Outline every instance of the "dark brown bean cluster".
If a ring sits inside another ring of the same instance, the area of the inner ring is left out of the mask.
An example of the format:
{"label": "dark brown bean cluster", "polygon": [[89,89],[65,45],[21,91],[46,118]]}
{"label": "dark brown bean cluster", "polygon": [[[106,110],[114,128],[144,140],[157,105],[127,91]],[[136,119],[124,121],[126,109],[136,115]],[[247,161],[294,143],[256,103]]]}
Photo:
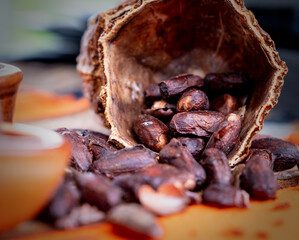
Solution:
{"label": "dark brown bean cluster", "polygon": [[[167,145],[172,138],[176,138],[184,144],[191,152],[194,157],[198,160],[204,148],[218,148],[228,155],[239,140],[242,119],[236,112],[242,105],[241,101],[246,95],[245,91],[247,84],[247,80],[243,75],[235,73],[218,73],[216,74],[209,74],[203,79],[199,76],[188,74],[178,76],[162,82],[158,84],[151,84],[145,92],[145,99],[148,109],[143,110],[143,114],[138,117],[133,125],[133,129],[141,143],[154,151],[158,152]],[[195,148],[198,144],[201,145]]]}
{"label": "dark brown bean cluster", "polygon": [[118,149],[108,141],[108,137],[96,132],[77,129],[58,129],[57,131],[69,141],[73,148],[71,163],[63,182],[40,217],[60,229],[73,228],[84,225],[108,221],[152,238],[161,237],[164,231],[156,221],[156,216],[168,215],[182,211],[189,205],[201,203],[220,208],[235,207],[243,208],[249,206],[249,197],[259,200],[274,199],[278,188],[273,171],[280,171],[294,167],[299,161],[299,152],[297,147],[280,139],[261,137],[254,140],[247,159],[233,169],[229,167],[227,156],[238,142],[242,119],[235,111],[241,106],[238,99],[243,97],[245,81],[242,75],[233,74],[208,74],[205,79],[190,74],[176,77],[156,85],[150,85],[146,92],[146,100],[151,107],[138,117],[133,128],[142,144],[126,149]]}

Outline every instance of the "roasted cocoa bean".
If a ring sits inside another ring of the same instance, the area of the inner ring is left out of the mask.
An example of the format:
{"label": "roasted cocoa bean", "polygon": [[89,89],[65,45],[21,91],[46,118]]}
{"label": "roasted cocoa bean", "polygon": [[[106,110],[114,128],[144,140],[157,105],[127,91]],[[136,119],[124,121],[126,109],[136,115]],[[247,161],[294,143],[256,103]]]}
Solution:
{"label": "roasted cocoa bean", "polygon": [[169,119],[175,114],[176,110],[176,105],[167,103],[166,101],[162,100],[154,102],[154,103],[150,109],[143,110],[142,113],[145,114],[151,115],[158,118],[162,120],[167,120]]}
{"label": "roasted cocoa bean", "polygon": [[181,134],[194,135],[200,137],[209,137],[213,132],[217,130],[220,124],[224,119],[224,114],[212,111],[198,111],[196,112],[184,112],[175,114],[172,119],[169,125],[170,130],[175,134],[177,133]]}
{"label": "roasted cocoa bean", "polygon": [[249,196],[246,192],[234,187],[230,185],[222,184],[213,184],[209,186],[203,191],[202,199],[204,204],[221,208],[236,207],[240,208],[249,207]]}
{"label": "roasted cocoa bean", "polygon": [[123,149],[112,153],[103,157],[96,161],[92,165],[92,170],[97,173],[103,174],[110,178],[114,177],[121,174],[140,171],[140,170],[151,166],[157,163],[157,155],[152,151],[146,148],[142,145],[136,145],[135,147],[127,149]]}
{"label": "roasted cocoa bean", "polygon": [[72,157],[71,166],[80,171],[87,171],[89,168],[93,160],[93,156],[90,152],[85,141],[84,137],[81,136],[73,130],[70,130],[65,128],[61,128],[56,130],[59,134],[60,134],[71,144],[72,148]]}
{"label": "roasted cocoa bean", "polygon": [[186,196],[185,192],[181,189],[176,188],[174,185],[170,184],[168,185],[164,185],[160,186],[156,191],[151,187],[147,185],[144,185],[139,188],[138,195],[140,202],[143,206],[151,211],[156,214],[161,216],[168,215],[176,213],[183,211],[187,207],[191,200]]}
{"label": "roasted cocoa bean", "polygon": [[160,82],[159,84],[161,93],[164,98],[168,98],[176,96],[181,94],[187,89],[193,87],[202,87],[204,84],[204,80],[199,76],[198,76],[191,74],[184,74],[186,75],[181,75],[177,76],[165,81]]}
{"label": "roasted cocoa bean", "polygon": [[249,88],[247,79],[244,75],[237,73],[210,73],[209,75],[208,73],[204,79],[205,88],[206,87],[210,93],[216,95],[228,93],[238,95],[243,95],[244,93],[248,93]]}
{"label": "roasted cocoa bean", "polygon": [[255,159],[256,158],[262,158],[266,160],[267,160],[268,164],[271,169],[273,169],[274,160],[273,157],[272,153],[267,150],[261,149],[250,149],[249,153],[245,162],[247,163],[247,162]]}
{"label": "roasted cocoa bean", "polygon": [[[108,136],[105,135],[94,131],[85,130],[84,132],[81,132],[85,142],[90,151],[93,155],[93,159],[96,160],[103,156],[104,156],[113,152],[117,150],[117,149],[115,146],[108,142]],[[77,131],[76,131],[77,133],[79,132]]]}
{"label": "roasted cocoa bean", "polygon": [[139,175],[144,179],[146,184],[150,185],[152,187],[156,190],[161,186],[166,184],[169,185],[174,185],[176,188],[181,189],[194,189],[196,184],[194,175],[193,174],[186,171],[167,164],[157,164],[153,166],[141,171],[141,172],[137,174]]}
{"label": "roasted cocoa bean", "polygon": [[160,88],[158,84],[150,84],[146,90],[145,91],[145,101],[148,103],[152,103],[153,101],[161,99],[162,97],[160,90]]}
{"label": "roasted cocoa bean", "polygon": [[188,171],[188,172],[192,173],[195,177],[196,182],[197,186],[198,187],[202,186],[206,179],[206,174],[204,170],[201,165],[197,162],[187,148],[182,145],[177,139],[173,138],[170,142],[169,144],[168,144],[160,151],[159,162],[169,164],[179,169]]}
{"label": "roasted cocoa bean", "polygon": [[190,89],[185,91],[179,100],[177,104],[177,111],[180,112],[185,112],[201,110],[205,110],[209,109],[209,101],[208,97],[203,91],[196,89]]}
{"label": "roasted cocoa bean", "polygon": [[176,110],[176,105],[168,103],[164,100],[158,100],[160,101],[155,101],[151,107],[151,110],[166,109],[170,109],[174,111]]}
{"label": "roasted cocoa bean", "polygon": [[221,96],[212,100],[211,103],[211,108],[216,111],[219,112],[223,113],[225,115],[229,115],[227,114],[232,113],[238,109],[238,102],[237,98],[229,94],[225,94]]}
{"label": "roasted cocoa bean", "polygon": [[251,147],[252,148],[263,149],[267,150],[273,154],[274,163],[273,170],[276,171],[282,171],[288,169],[289,169],[295,166],[297,161],[299,161],[299,151],[296,145],[293,144],[289,142],[284,141],[280,139],[274,138],[263,138],[261,139],[257,139],[253,140]]}
{"label": "roasted cocoa bean", "polygon": [[97,207],[103,211],[107,211],[113,207],[121,203],[122,199],[122,193],[121,189],[109,181],[109,180],[102,176],[94,174],[95,173],[75,173],[75,179],[79,189],[80,189],[82,194],[82,198],[88,203]]}
{"label": "roasted cocoa bean", "polygon": [[63,217],[58,219],[54,224],[54,227],[58,229],[73,229],[82,226],[98,223],[104,220],[105,218],[105,214],[101,211],[97,209],[97,208],[86,203],[83,204],[83,205],[76,207],[67,215]]}
{"label": "roasted cocoa bean", "polygon": [[181,142],[183,146],[184,146],[188,149],[195,159],[197,159],[199,158],[201,154],[204,149],[205,145],[205,141],[201,138],[182,137],[181,137],[176,138]]}
{"label": "roasted cocoa bean", "polygon": [[275,199],[276,192],[278,188],[275,176],[269,165],[269,160],[262,157],[262,155],[253,155],[252,159],[248,160],[244,168],[240,177],[240,183],[241,187],[249,193],[252,198],[260,200]]}
{"label": "roasted cocoa bean", "polygon": [[233,179],[226,155],[220,150],[215,148],[209,148],[204,151],[199,162],[205,170],[207,174],[207,183],[210,184],[225,184],[229,185],[233,183]]}
{"label": "roasted cocoa bean", "polygon": [[147,179],[142,174],[134,173],[126,173],[128,174],[123,174],[115,177],[112,181],[113,183],[122,189],[124,193],[123,197],[124,201],[129,202],[138,202],[138,191],[141,186],[147,184]]}
{"label": "roasted cocoa bean", "polygon": [[125,201],[137,201],[138,197],[138,192],[139,188],[143,185],[150,185],[153,189],[157,190],[160,186],[168,184],[169,185],[173,185],[179,189],[194,189],[195,185],[195,179],[194,175],[183,170],[180,170],[170,165],[166,164],[157,164],[153,166],[134,174],[125,174],[118,176],[112,182],[122,188],[125,193]]}
{"label": "roasted cocoa bean", "polygon": [[43,211],[40,217],[45,220],[55,220],[63,217],[70,213],[71,210],[75,207],[79,205],[81,198],[81,194],[74,183],[70,178],[66,178],[63,182],[59,187],[56,192],[47,206]]}
{"label": "roasted cocoa bean", "polygon": [[222,151],[227,155],[229,154],[238,141],[239,139],[239,135],[241,131],[241,125],[242,121],[239,115],[232,113],[230,113],[220,125],[217,131],[213,133],[213,134],[207,144],[207,148],[217,148]]}
{"label": "roasted cocoa bean", "polygon": [[156,222],[156,218],[154,215],[138,204],[130,203],[132,204],[122,204],[116,207],[109,211],[108,216],[108,220],[113,223],[120,226],[124,227],[127,229],[146,236],[152,238],[160,238],[163,234],[163,230],[161,226]]}
{"label": "roasted cocoa bean", "polygon": [[137,119],[135,121],[133,125],[133,129],[140,141],[147,147],[155,151],[160,151],[168,142],[168,127],[162,122],[156,118],[150,115],[139,115]]}

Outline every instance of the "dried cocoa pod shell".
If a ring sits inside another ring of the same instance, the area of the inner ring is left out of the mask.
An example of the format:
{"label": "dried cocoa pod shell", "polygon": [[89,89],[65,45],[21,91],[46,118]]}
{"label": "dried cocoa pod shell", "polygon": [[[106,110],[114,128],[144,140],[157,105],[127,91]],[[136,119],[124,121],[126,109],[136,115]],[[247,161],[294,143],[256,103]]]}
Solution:
{"label": "dried cocoa pod shell", "polygon": [[106,123],[111,127],[110,141],[114,142],[122,147],[130,147],[137,144],[137,140],[131,130],[134,121],[144,107],[144,92],[150,84],[160,82],[183,73],[197,74],[203,77],[210,73],[236,72],[245,74],[248,78],[252,91],[248,93],[248,99],[240,136],[240,142],[233,151],[229,159],[230,165],[235,165],[246,157],[252,139],[262,128],[265,117],[277,102],[287,70],[286,64],[281,60],[269,35],[261,29],[252,13],[247,10],[243,0],[191,0],[187,1],[171,0],[167,1],[155,0],[134,1],[129,0],[109,11],[102,13],[91,19],[83,39],[77,68],[82,77],[85,93],[93,104],[95,111],[101,115],[105,114]]}

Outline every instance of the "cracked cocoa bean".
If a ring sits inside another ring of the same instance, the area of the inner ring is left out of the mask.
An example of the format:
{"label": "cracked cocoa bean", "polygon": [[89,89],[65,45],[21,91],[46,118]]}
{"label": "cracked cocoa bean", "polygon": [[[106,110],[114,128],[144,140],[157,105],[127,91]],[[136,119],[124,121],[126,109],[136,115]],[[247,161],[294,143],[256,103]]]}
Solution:
{"label": "cracked cocoa bean", "polygon": [[203,191],[202,199],[204,204],[220,208],[238,207],[239,208],[249,207],[249,198],[248,194],[244,191],[238,189],[230,185],[222,184],[213,184],[209,186]]}
{"label": "cracked cocoa bean", "polygon": [[228,93],[236,95],[243,95],[244,93],[248,93],[248,82],[247,78],[243,75],[239,73],[210,73],[205,76],[204,81],[205,86],[211,94],[216,95]]}
{"label": "cracked cocoa bean", "polygon": [[97,208],[86,203],[83,204],[83,205],[73,208],[71,212],[67,215],[55,221],[54,226],[58,229],[73,229],[82,226],[98,223],[104,220],[105,219],[105,215],[101,210],[100,212]]}
{"label": "cracked cocoa bean", "polygon": [[176,105],[167,103],[166,101],[162,100],[154,102],[154,103],[150,109],[143,110],[142,113],[145,114],[151,115],[158,118],[162,120],[167,120],[169,119],[175,114],[176,110]]}
{"label": "cracked cocoa bean", "polygon": [[96,160],[103,156],[107,155],[118,150],[116,147],[108,142],[108,136],[105,135],[98,132],[87,130],[83,130],[85,131],[81,131],[81,133],[84,139],[86,144],[90,151],[93,155],[93,159]]}
{"label": "cracked cocoa bean", "polygon": [[295,166],[297,161],[299,161],[299,151],[296,145],[293,144],[289,142],[284,141],[280,139],[274,138],[264,138],[260,139],[254,139],[250,148],[263,149],[267,150],[273,154],[274,162],[273,170],[276,171],[282,171],[288,169],[289,169]]}
{"label": "cracked cocoa bean", "polygon": [[209,109],[209,101],[208,97],[203,91],[196,89],[190,89],[185,91],[179,100],[177,104],[177,111],[180,112],[185,112],[201,110],[205,110]]}
{"label": "cracked cocoa bean", "polygon": [[189,205],[190,201],[189,197],[186,196],[185,192],[181,189],[176,188],[173,184],[166,184],[160,186],[156,191],[151,187],[147,185],[140,186],[138,193],[138,197],[142,205],[157,215],[162,216],[168,215],[180,212],[184,210]]}
{"label": "cracked cocoa bean", "polygon": [[113,207],[121,203],[122,199],[122,193],[121,189],[112,183],[107,179],[105,177],[88,172],[89,173],[75,173],[75,179],[78,186],[82,194],[82,198],[88,203],[97,207],[103,211],[107,211]]}
{"label": "cracked cocoa bean", "polygon": [[77,133],[75,131],[64,128],[60,128],[55,131],[59,133],[60,134],[71,144],[72,148],[72,155],[71,166],[72,166],[79,171],[87,171],[89,168],[93,160],[93,156],[90,152],[86,144],[84,137],[81,136]]}
{"label": "cracked cocoa bean", "polygon": [[160,151],[159,162],[169,164],[179,169],[188,171],[188,172],[192,173],[195,177],[197,188],[198,188],[203,185],[206,179],[206,174],[203,168],[194,158],[187,148],[182,145],[177,139],[173,138],[170,142],[169,144],[168,144]]}
{"label": "cracked cocoa bean", "polygon": [[225,115],[229,115],[227,114],[232,113],[238,109],[238,102],[237,98],[229,94],[225,94],[221,96],[212,100],[211,103],[211,108],[216,111],[219,112],[223,113]]}
{"label": "cracked cocoa bean", "polygon": [[156,217],[151,213],[147,210],[138,204],[130,203],[132,204],[122,204],[116,207],[109,211],[108,216],[108,221],[120,226],[124,227],[127,229],[146,236],[152,238],[158,238],[162,237],[163,233],[163,229],[156,221]]}
{"label": "cracked cocoa bean", "polygon": [[156,118],[150,115],[139,115],[137,119],[135,121],[133,125],[133,129],[140,141],[147,147],[153,150],[154,151],[160,151],[168,142],[168,127],[162,122]]}
{"label": "cracked cocoa bean", "polygon": [[204,151],[199,162],[205,170],[207,174],[207,183],[210,184],[225,184],[229,185],[233,183],[233,179],[226,155],[220,150],[215,148],[209,148]]}
{"label": "cracked cocoa bean", "polygon": [[204,149],[205,145],[205,141],[201,138],[182,137],[181,137],[176,138],[181,142],[183,146],[184,146],[188,149],[195,159],[198,159],[202,153],[202,152]]}
{"label": "cracked cocoa bean", "polygon": [[123,149],[112,153],[103,157],[96,161],[92,165],[92,170],[97,173],[106,175],[107,177],[112,178],[116,176],[121,174],[140,171],[140,170],[151,166],[157,163],[157,155],[152,151],[146,148],[142,145],[136,145],[135,147],[127,149]]}
{"label": "cracked cocoa bean", "polygon": [[126,194],[124,199],[127,201],[138,201],[138,192],[139,188],[143,185],[150,185],[153,189],[157,190],[161,186],[166,184],[173,185],[179,189],[194,189],[195,185],[195,179],[194,175],[183,170],[180,170],[170,165],[166,164],[157,164],[153,166],[134,174],[126,174],[118,176],[114,178],[113,183],[122,188]]}
{"label": "cracked cocoa bean", "polygon": [[158,84],[150,84],[146,90],[145,91],[145,101],[148,103],[152,103],[153,101],[161,99],[162,97],[160,90],[160,88]]}
{"label": "cracked cocoa bean", "polygon": [[173,185],[179,189],[194,189],[196,184],[194,175],[193,174],[189,172],[175,167],[167,164],[157,164],[153,166],[139,172],[138,175],[142,176],[146,183],[152,187],[156,190],[162,185]]}
{"label": "cracked cocoa bean", "polygon": [[208,137],[217,130],[220,124],[224,119],[224,114],[212,111],[198,111],[196,112],[184,112],[175,114],[172,119],[169,125],[170,130],[175,134],[179,133],[180,134],[194,135],[200,137]]}
{"label": "cracked cocoa bean", "polygon": [[249,193],[252,198],[259,200],[275,199],[278,186],[274,174],[269,165],[269,160],[262,157],[262,155],[253,155],[250,160],[248,160],[244,168],[240,177],[240,183],[241,187]]}
{"label": "cracked cocoa bean", "polygon": [[232,113],[230,113],[220,125],[217,131],[213,133],[208,143],[207,144],[207,148],[217,148],[222,151],[227,155],[229,154],[238,141],[241,130],[241,125],[242,121],[239,115]]}
{"label": "cracked cocoa bean", "polygon": [[181,75],[177,76],[165,81],[160,82],[159,84],[161,93],[164,98],[168,98],[176,96],[181,94],[187,89],[193,87],[202,87],[204,84],[204,80],[199,76],[198,76],[191,74],[184,74],[186,75]]}

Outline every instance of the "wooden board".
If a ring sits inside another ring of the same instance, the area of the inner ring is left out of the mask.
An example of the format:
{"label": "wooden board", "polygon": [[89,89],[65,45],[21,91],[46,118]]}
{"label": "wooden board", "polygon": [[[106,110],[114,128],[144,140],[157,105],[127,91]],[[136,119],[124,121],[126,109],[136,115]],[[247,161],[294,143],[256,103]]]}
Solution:
{"label": "wooden board", "polygon": [[[228,209],[222,210],[202,205],[194,206],[189,207],[185,212],[167,217],[162,217],[158,219],[165,231],[163,240],[206,239],[261,239],[294,240],[299,239],[299,186],[283,189],[278,191],[277,199],[263,202],[251,201],[251,209]],[[74,230],[58,231],[22,238],[24,240],[77,240],[86,239],[93,240],[102,239],[109,240],[132,239],[142,239],[141,237],[107,223],[87,227],[83,227]]]}

